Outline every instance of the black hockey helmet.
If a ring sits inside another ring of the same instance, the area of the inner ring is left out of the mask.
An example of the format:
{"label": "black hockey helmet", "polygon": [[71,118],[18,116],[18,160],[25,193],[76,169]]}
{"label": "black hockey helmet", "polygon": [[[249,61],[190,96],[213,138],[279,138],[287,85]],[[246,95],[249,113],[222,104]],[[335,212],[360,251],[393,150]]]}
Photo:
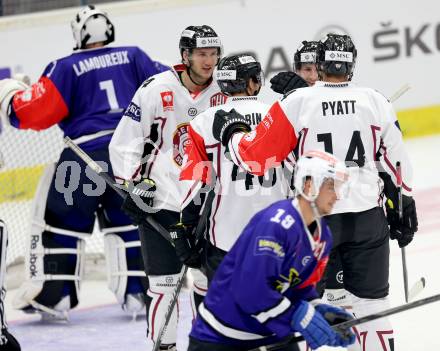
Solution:
{"label": "black hockey helmet", "polygon": [[325,39],[320,42],[317,53],[318,70],[333,75],[347,75],[349,80],[351,80],[356,61],[357,51],[352,41],[350,36],[337,34],[329,33]]}
{"label": "black hockey helmet", "polygon": [[234,55],[223,58],[219,63],[216,74],[217,82],[222,92],[227,95],[240,92],[245,91],[247,87],[249,79],[251,79],[263,85],[264,81],[264,76],[259,62],[252,56],[248,54],[240,54],[238,55]]}
{"label": "black hockey helmet", "polygon": [[297,50],[294,55],[293,70],[296,71],[300,69],[301,68],[301,64],[306,63],[315,63],[316,61],[316,55],[319,43],[318,41],[302,41],[301,45],[300,46]]}
{"label": "black hockey helmet", "polygon": [[183,50],[191,50],[195,48],[218,48],[219,56],[221,56],[222,52],[222,46],[221,41],[214,30],[210,26],[206,25],[199,26],[189,26],[182,32],[179,43],[179,49],[182,57]]}

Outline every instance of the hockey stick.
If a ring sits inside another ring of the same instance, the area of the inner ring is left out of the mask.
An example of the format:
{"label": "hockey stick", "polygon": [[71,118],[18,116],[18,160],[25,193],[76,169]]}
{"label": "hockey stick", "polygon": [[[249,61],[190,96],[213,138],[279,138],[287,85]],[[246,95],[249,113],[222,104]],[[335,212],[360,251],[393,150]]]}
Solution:
{"label": "hockey stick", "polygon": [[389,98],[389,100],[392,104],[393,103],[409,90],[411,88],[409,84],[407,83],[406,83]]}
{"label": "hockey stick", "polygon": [[[185,278],[188,270],[188,266],[184,265],[183,272],[176,285],[171,302],[168,307],[165,317],[164,323],[159,331],[158,336],[154,345],[153,351],[158,351],[160,347],[160,343],[170,320],[179,295],[184,283]],[[204,234],[207,220],[210,212],[215,195],[214,186],[208,194],[206,199],[205,204],[198,222],[195,232],[195,239],[196,245]]]}
{"label": "hockey stick", "polygon": [[[398,199],[398,206],[399,222],[403,224],[403,216],[402,193],[402,180],[401,165],[399,160],[396,164],[397,179]],[[401,252],[402,266],[403,276],[404,288],[405,302],[408,303],[408,274],[407,269],[406,252],[405,247],[401,247]]]}
{"label": "hockey stick", "polygon": [[[382,318],[399,313],[412,309],[436,302],[440,300],[440,293],[432,296],[395,307],[379,312],[375,313],[356,319],[351,320],[331,326],[336,332],[342,332],[348,329],[357,325],[365,323]],[[297,343],[305,340],[302,336],[291,336],[280,342],[269,345],[255,348],[248,351],[273,351],[278,350],[291,344]]]}
{"label": "hockey stick", "polygon": [[[97,163],[85,152],[68,137],[65,137],[64,140],[65,144],[79,157],[94,171],[101,176],[104,181],[115,191],[123,198],[128,196],[125,190],[114,183],[114,181],[107,173],[103,171],[102,167]],[[174,246],[170,235],[168,231],[150,215],[147,215],[146,218],[147,223],[151,225],[154,229],[162,235],[162,237],[172,244]]]}
{"label": "hockey stick", "polygon": [[[405,247],[401,247],[401,251],[403,278],[404,286],[405,302],[408,303],[424,289],[426,281],[424,277],[422,277],[413,285],[411,289],[408,288],[408,274],[407,267],[406,252]],[[399,160],[396,164],[397,179],[398,199],[398,206],[399,220],[401,224],[403,221],[403,214],[402,191],[402,175],[401,164]]]}

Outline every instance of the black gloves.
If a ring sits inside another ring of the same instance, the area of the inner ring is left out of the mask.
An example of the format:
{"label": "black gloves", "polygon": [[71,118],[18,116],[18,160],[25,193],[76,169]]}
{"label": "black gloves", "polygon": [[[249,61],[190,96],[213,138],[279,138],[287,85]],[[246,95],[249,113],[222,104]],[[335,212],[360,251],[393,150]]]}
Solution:
{"label": "black gloves", "polygon": [[238,132],[249,132],[251,129],[249,125],[246,121],[245,117],[240,114],[234,109],[229,112],[222,110],[218,110],[215,115],[213,126],[213,135],[215,139],[221,142],[223,146],[227,146],[228,142],[232,135]]}
{"label": "black gloves", "polygon": [[154,195],[156,188],[154,180],[148,178],[144,178],[137,182],[127,182],[123,185],[125,185],[128,193],[123,203],[122,208],[123,212],[129,216],[134,224],[138,225],[144,223],[146,219],[146,215],[153,206]]}
{"label": "black gloves", "polygon": [[300,88],[309,87],[308,83],[302,78],[294,72],[280,72],[273,77],[270,81],[271,85],[271,89],[277,93],[284,94],[292,90]]}
{"label": "black gloves", "polygon": [[171,237],[173,241],[175,247],[176,253],[181,262],[186,265],[192,268],[201,268],[201,254],[204,244],[203,238],[196,243],[196,239],[193,231],[194,227],[190,225],[187,226],[180,222],[169,227]]}
{"label": "black gloves", "polygon": [[397,204],[397,200],[391,201],[389,198],[386,204],[387,218],[390,229],[390,239],[397,239],[400,249],[406,246],[413,240],[414,234],[418,229],[418,223],[415,202],[413,198],[402,194],[402,198],[403,218],[400,222],[399,215]]}

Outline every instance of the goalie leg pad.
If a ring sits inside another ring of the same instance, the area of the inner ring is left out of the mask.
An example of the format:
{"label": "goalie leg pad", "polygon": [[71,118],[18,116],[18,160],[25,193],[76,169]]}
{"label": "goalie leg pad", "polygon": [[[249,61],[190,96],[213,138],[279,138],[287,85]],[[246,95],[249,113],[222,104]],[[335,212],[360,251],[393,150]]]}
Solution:
{"label": "goalie leg pad", "polygon": [[19,289],[13,301],[13,306],[18,309],[33,311],[42,311],[55,315],[65,312],[77,305],[80,283],[83,273],[83,263],[85,255],[85,243],[83,239],[89,235],[89,233],[55,227],[46,223],[47,214],[46,207],[49,191],[51,189],[52,179],[55,169],[55,164],[46,168],[37,189],[35,204],[33,208],[33,221],[27,247],[25,266],[25,281]]}
{"label": "goalie leg pad", "polygon": [[[149,288],[147,292],[150,301],[147,305],[148,319],[148,324],[147,337],[156,342],[160,330],[165,322],[165,317],[168,310],[169,306],[173,299],[174,292],[178,281],[181,275],[179,274],[171,275],[149,276]],[[176,344],[177,334],[177,324],[179,309],[179,304],[177,303],[174,309],[166,329],[161,340],[161,344]]]}
{"label": "goalie leg pad", "polygon": [[139,234],[135,226],[131,225],[129,219],[121,212],[119,208],[108,208],[108,205],[105,210],[101,207],[98,211],[98,220],[101,230],[104,234],[104,245],[106,258],[108,287],[114,293],[117,300],[123,309],[134,316],[144,310],[147,286],[147,280],[144,270],[139,238]]}

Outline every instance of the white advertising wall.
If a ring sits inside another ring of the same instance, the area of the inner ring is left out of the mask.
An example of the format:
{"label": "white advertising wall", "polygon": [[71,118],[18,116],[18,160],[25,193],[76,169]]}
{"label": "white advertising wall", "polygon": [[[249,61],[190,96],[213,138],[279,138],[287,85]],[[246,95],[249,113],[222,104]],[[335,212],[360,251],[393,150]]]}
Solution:
{"label": "white advertising wall", "polygon": [[[436,85],[440,78],[440,2],[436,0],[413,1],[407,0],[372,0],[363,2],[346,0],[325,1],[253,0],[193,1],[163,0],[159,1],[137,1],[99,6],[108,12],[116,27],[116,45],[138,45],[153,57],[171,63],[179,61],[178,42],[180,33],[187,26],[193,24],[210,24],[223,40],[225,53],[252,52],[257,56],[265,70],[267,78],[279,71],[291,69],[293,54],[302,40],[320,39],[325,32],[345,32],[351,35],[358,50],[358,60],[353,81],[376,88],[388,97],[407,82],[412,89],[395,103],[396,110],[414,112],[411,122],[428,117],[432,123],[440,113],[440,94]],[[0,40],[2,47],[0,58],[0,67],[10,67],[12,71],[23,71],[36,80],[47,63],[72,52],[73,42],[69,23],[78,8],[0,19]],[[261,97],[268,101],[278,97],[270,92],[268,81]]]}

